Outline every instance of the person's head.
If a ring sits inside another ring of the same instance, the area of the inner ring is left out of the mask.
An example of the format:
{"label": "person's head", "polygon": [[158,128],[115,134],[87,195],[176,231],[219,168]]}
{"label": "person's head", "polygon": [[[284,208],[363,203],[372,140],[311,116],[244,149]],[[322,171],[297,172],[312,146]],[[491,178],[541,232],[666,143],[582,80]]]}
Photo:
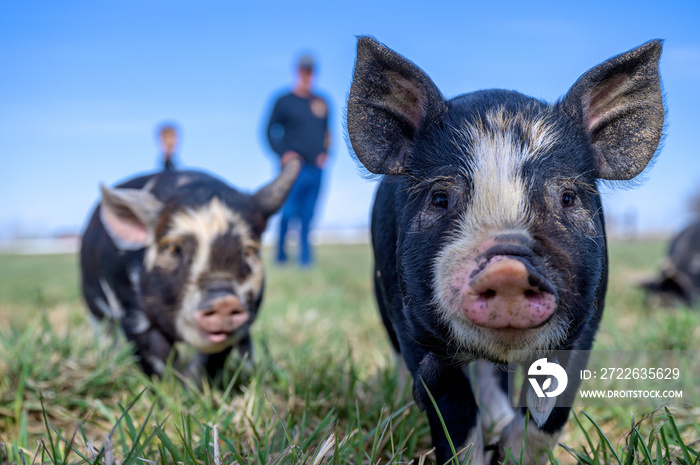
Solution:
{"label": "person's head", "polygon": [[304,90],[310,90],[312,86],[312,82],[316,69],[316,65],[312,56],[308,54],[303,54],[298,59],[296,68],[297,72],[297,86]]}
{"label": "person's head", "polygon": [[175,151],[177,145],[178,139],[178,131],[176,126],[168,123],[169,124],[164,124],[159,128],[158,133],[159,140],[162,151],[166,156],[166,157],[170,157]]}

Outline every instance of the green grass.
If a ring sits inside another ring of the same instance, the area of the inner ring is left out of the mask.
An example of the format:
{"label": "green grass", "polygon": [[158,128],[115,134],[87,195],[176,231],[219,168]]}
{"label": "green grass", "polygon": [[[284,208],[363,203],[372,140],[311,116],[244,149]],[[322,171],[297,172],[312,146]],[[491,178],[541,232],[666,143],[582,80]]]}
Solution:
{"label": "green grass", "polygon": [[[261,313],[254,326],[255,368],[247,371],[239,361],[231,360],[227,368],[234,381],[223,389],[189,388],[175,375],[159,380],[146,379],[134,365],[129,345],[92,336],[78,290],[76,257],[72,256],[0,256],[0,444],[0,461],[17,463],[228,464],[404,463],[431,460],[429,430],[425,417],[413,403],[409,390],[400,391],[390,347],[373,301],[370,251],[367,245],[319,247],[318,267],[302,272],[293,266],[279,268],[268,265],[267,289]],[[633,411],[610,408],[585,408],[580,401],[551,459],[559,463],[699,463],[694,442],[700,435],[700,409],[673,403],[669,410]],[[699,312],[687,308],[661,309],[650,307],[633,284],[640,276],[654,274],[666,248],[661,242],[612,243],[611,250],[611,276],[606,314],[595,347],[601,349],[669,348],[698,349],[700,322]]]}

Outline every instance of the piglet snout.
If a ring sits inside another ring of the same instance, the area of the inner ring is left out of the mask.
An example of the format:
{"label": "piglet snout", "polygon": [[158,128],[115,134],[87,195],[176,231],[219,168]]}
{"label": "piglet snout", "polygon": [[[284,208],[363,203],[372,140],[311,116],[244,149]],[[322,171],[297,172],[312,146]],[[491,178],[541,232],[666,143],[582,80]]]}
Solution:
{"label": "piglet snout", "polygon": [[218,343],[223,341],[231,335],[230,334],[244,325],[249,320],[250,315],[243,304],[240,299],[230,294],[213,296],[205,302],[195,316],[195,322],[198,327],[211,342]]}
{"label": "piglet snout", "polygon": [[537,327],[549,319],[556,309],[557,305],[556,293],[550,283],[532,267],[527,261],[508,256],[495,256],[490,258],[487,264],[464,285],[462,296],[462,310],[467,319],[477,326],[496,329],[511,328],[524,329]]}

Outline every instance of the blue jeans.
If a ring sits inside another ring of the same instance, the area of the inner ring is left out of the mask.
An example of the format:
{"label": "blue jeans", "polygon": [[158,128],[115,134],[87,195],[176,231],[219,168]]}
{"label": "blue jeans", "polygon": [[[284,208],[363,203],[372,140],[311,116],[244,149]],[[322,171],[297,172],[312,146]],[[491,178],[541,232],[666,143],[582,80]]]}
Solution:
{"label": "blue jeans", "polygon": [[299,175],[282,208],[280,226],[277,258],[278,262],[285,262],[287,258],[285,247],[285,242],[290,220],[298,219],[300,227],[300,265],[307,267],[313,263],[311,247],[308,239],[310,227],[321,186],[322,170],[313,165],[304,164]]}

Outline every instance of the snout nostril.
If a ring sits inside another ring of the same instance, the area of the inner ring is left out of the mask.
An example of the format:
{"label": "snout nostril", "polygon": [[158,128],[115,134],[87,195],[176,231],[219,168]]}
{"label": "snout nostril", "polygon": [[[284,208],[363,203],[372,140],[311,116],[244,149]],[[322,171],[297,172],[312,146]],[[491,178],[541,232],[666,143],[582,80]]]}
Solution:
{"label": "snout nostril", "polygon": [[530,289],[526,290],[525,290],[524,294],[526,298],[531,298],[536,296],[537,294],[534,290]]}
{"label": "snout nostril", "polygon": [[481,297],[488,300],[488,299],[492,299],[496,297],[496,291],[492,289],[487,289],[485,292],[481,293]]}

